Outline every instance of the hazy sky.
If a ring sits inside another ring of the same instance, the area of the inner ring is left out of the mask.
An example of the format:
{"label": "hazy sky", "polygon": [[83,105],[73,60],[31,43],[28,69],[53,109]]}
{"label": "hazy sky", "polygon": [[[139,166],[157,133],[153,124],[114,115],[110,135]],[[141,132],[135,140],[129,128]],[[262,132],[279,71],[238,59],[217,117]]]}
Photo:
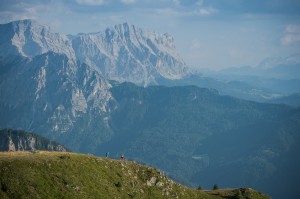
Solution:
{"label": "hazy sky", "polygon": [[80,32],[98,32],[119,23],[127,22],[148,30],[172,34],[175,40],[176,48],[189,66],[201,68],[206,67],[217,69],[233,66],[256,65],[263,59],[267,57],[280,57],[300,53],[300,0],[26,0],[22,1],[14,0],[0,0],[0,22],[5,23],[15,20],[29,18],[49,26],[56,32],[68,34],[76,34]]}

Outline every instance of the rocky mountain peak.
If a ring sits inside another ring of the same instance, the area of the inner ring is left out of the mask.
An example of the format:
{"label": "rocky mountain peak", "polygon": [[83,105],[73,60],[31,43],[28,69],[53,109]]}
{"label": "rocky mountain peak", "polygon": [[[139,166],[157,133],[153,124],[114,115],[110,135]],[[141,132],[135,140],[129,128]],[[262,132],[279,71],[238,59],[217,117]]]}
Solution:
{"label": "rocky mountain peak", "polygon": [[14,29],[14,31],[18,32],[18,29],[26,29],[24,30],[30,29],[28,30],[36,28],[44,29],[43,28],[51,29],[49,27],[39,24],[36,20],[30,19],[23,19],[25,20],[14,21],[8,24],[11,24]]}
{"label": "rocky mountain peak", "polygon": [[75,59],[75,55],[71,45],[71,41],[69,40],[67,36],[59,33],[55,33],[47,26],[39,24],[37,21],[28,19],[23,20],[15,21],[10,23],[1,25],[0,26],[1,39],[0,40],[4,47],[0,49],[0,56],[5,57],[9,55],[19,55],[31,58],[38,55],[51,51],[58,53],[64,54],[71,58]]}
{"label": "rocky mountain peak", "polygon": [[146,86],[150,84],[156,84],[157,80],[161,78],[172,79],[180,79],[188,74],[188,70],[184,62],[180,57],[176,50],[174,43],[174,39],[168,34],[163,34],[147,31],[127,23],[123,23],[107,29],[103,32],[92,34],[85,34],[79,35],[72,40],[76,56],[79,60],[95,67],[101,71],[106,78],[123,82],[123,81],[127,81]]}
{"label": "rocky mountain peak", "polygon": [[[167,47],[175,51],[176,50],[175,48],[174,39],[170,34],[166,33],[162,34],[157,32],[151,31],[146,30],[138,27],[132,24],[125,22],[126,23],[116,25],[112,28],[107,28],[105,32],[107,36],[118,35],[120,38],[130,40],[135,43],[134,39],[139,41],[135,41],[140,44],[140,45],[144,43],[140,40],[145,40],[147,44],[147,40],[161,46]],[[176,53],[176,57],[179,57],[178,53],[177,55]],[[139,46],[138,44],[135,46]]]}
{"label": "rocky mountain peak", "polygon": [[127,34],[131,32],[134,32],[136,28],[135,26],[126,22],[125,23],[116,25],[114,27],[115,30],[121,34]]}
{"label": "rocky mountain peak", "polygon": [[13,55],[21,56],[31,58],[51,51],[55,53],[66,55],[69,59],[78,60],[91,66],[103,74],[104,78],[120,81],[127,81],[146,86],[150,84],[156,84],[158,79],[179,79],[187,75],[188,70],[184,62],[180,57],[176,50],[174,43],[174,39],[168,34],[163,34],[147,31],[127,23],[120,24],[101,32],[97,33],[79,34],[75,36],[61,34],[52,32],[50,28],[32,20],[20,20],[8,24],[0,25],[0,32],[1,36],[0,41],[3,46],[0,50],[0,57],[5,57]]}

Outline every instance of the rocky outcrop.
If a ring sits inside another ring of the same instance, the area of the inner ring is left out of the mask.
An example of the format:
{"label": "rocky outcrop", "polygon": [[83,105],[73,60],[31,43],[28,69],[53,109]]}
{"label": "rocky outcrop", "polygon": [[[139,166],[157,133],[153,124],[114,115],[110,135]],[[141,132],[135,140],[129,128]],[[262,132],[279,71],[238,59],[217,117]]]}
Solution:
{"label": "rocky outcrop", "polygon": [[8,129],[2,129],[4,130],[0,130],[0,151],[33,151],[37,150],[56,151],[62,151],[60,152],[68,151],[68,149],[64,147],[64,146],[40,136],[30,133],[23,131],[14,130]]}
{"label": "rocky outcrop", "polygon": [[13,55],[20,55],[31,58],[38,55],[51,51],[61,54],[65,54],[70,58],[75,58],[74,51],[72,47],[72,43],[66,35],[61,34],[52,32],[48,26],[44,26],[33,20],[21,20],[15,21],[7,24],[0,24],[0,34],[1,36],[0,41],[1,45],[0,52],[0,56],[6,57]]}
{"label": "rocky outcrop", "polygon": [[[113,99],[109,90],[111,87],[110,83],[94,68],[82,63],[74,61],[65,55],[52,52],[49,52],[30,59],[28,58],[22,59],[18,62],[2,63],[0,60],[0,88],[1,92],[0,105],[0,127],[5,128],[17,128],[33,132],[56,141],[63,143],[67,140],[69,149],[75,146],[82,147],[77,142],[83,137],[89,139],[97,133],[100,138],[94,139],[99,145],[99,140],[105,140],[110,135],[107,121],[111,106],[110,104]],[[82,144],[85,146],[96,147],[90,142]],[[81,135],[68,137],[72,133]],[[108,129],[108,130],[101,130],[101,135],[98,129]]]}
{"label": "rocky outcrop", "polygon": [[188,74],[188,69],[176,50],[173,37],[168,34],[161,34],[144,30],[128,23],[124,23],[107,29],[103,32],[92,34],[83,34],[72,37],[73,46],[77,59],[90,65],[94,66],[99,69],[106,78],[124,82],[122,81],[127,81],[142,85],[155,84],[157,80],[161,78],[168,79],[180,79]]}

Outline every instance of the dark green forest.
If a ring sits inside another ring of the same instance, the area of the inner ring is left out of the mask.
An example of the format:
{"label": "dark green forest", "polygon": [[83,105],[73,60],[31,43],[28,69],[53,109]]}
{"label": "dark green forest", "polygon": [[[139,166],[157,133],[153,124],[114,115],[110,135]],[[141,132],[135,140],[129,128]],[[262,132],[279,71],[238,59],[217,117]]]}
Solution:
{"label": "dark green forest", "polygon": [[[293,165],[300,165],[300,159],[292,155],[298,150],[300,126],[300,109],[284,105],[279,105],[260,103],[238,99],[233,97],[220,95],[216,90],[194,87],[196,86],[174,87],[153,86],[145,88],[136,86],[130,83],[116,84],[111,90],[116,101],[116,108],[111,116],[110,125],[115,133],[109,142],[100,146],[97,153],[108,151],[117,157],[118,153],[125,152],[128,157],[157,167],[165,171],[176,180],[182,183],[196,187],[199,183],[206,189],[216,182],[222,187],[234,187],[239,186],[254,187],[260,190],[267,190],[274,193],[274,187],[290,186],[294,183],[299,182],[300,173]],[[289,181],[281,181],[280,176],[289,176]],[[283,168],[292,168],[289,171]],[[282,163],[282,159],[287,160]]]}

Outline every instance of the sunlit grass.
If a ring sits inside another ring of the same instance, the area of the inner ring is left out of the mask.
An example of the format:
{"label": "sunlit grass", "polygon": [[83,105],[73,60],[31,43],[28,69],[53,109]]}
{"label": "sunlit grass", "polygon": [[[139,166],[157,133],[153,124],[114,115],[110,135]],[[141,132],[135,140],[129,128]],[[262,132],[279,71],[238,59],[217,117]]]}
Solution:
{"label": "sunlit grass", "polygon": [[[170,180],[154,168],[139,165],[133,162],[128,162],[93,156],[66,152],[52,152],[39,151],[35,152],[0,152],[0,198],[206,198],[210,199],[225,198],[233,198],[238,194],[239,189],[230,190],[204,191],[194,190],[180,185]],[[252,190],[246,189],[250,193],[255,193],[255,199],[268,198]],[[251,198],[248,193],[247,198]]]}

